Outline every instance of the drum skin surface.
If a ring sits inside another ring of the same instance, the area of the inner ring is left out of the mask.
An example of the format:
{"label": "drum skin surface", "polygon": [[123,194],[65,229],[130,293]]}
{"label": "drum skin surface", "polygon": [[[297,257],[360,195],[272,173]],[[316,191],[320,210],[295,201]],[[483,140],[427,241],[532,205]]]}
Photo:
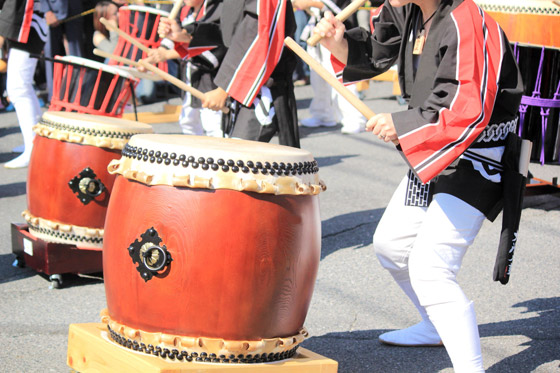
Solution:
{"label": "drum skin surface", "polygon": [[[150,332],[159,332],[185,336],[219,338],[227,340],[255,340],[296,335],[302,328],[311,299],[320,259],[321,227],[318,195],[272,195],[223,189],[213,190],[157,185],[149,186],[118,175],[113,188],[105,224],[103,266],[108,312],[112,320],[132,328]],[[170,264],[162,271],[147,281],[142,278],[127,249],[149,228],[154,228],[172,257]]]}
{"label": "drum skin surface", "polygon": [[[121,151],[117,149],[109,149],[57,140],[37,135],[34,140],[34,145],[28,171],[27,190],[27,197],[28,209],[30,213],[41,218],[73,225],[103,229],[105,216],[109,200],[109,196],[115,177],[107,172],[107,164],[112,160],[119,157]],[[91,168],[106,188],[103,193],[84,205],[70,187],[68,183],[87,167]]]}

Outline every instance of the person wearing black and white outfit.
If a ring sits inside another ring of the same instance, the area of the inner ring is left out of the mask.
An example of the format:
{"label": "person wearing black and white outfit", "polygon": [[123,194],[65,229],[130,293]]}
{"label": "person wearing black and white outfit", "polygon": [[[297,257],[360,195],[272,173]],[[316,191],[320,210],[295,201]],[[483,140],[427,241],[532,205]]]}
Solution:
{"label": "person wearing black and white outfit", "polygon": [[40,9],[40,1],[26,0],[7,0],[1,1],[2,9],[0,16],[0,34],[8,45],[9,51],[7,73],[7,93],[14,106],[24,142],[24,149],[22,154],[16,158],[4,164],[5,168],[19,168],[26,167],[29,162],[33,145],[34,132],[32,128],[38,121],[42,113],[37,95],[33,86],[33,80],[37,62],[37,58],[32,58],[30,54],[38,54],[42,52],[47,37],[47,26]]}
{"label": "person wearing black and white outfit", "polygon": [[403,346],[425,346],[444,345],[456,372],[484,372],[482,355],[474,305],[458,284],[457,277],[464,255],[478,233],[485,219],[493,220],[500,211],[503,192],[511,185],[503,185],[504,166],[502,156],[511,152],[506,145],[515,133],[523,85],[520,73],[507,38],[497,23],[471,0],[387,0],[375,21],[373,34],[359,28],[345,31],[344,25],[331,14],[327,15],[314,30],[324,38],[320,41],[345,65],[343,76],[346,81],[354,81],[379,75],[397,62],[400,86],[409,109],[394,113],[379,113],[368,120],[367,129],[384,142],[393,141],[410,168],[395,192],[374,234],[373,245],[381,265],[386,268],[419,311],[422,320],[411,327],[382,334],[379,338],[382,343]]}

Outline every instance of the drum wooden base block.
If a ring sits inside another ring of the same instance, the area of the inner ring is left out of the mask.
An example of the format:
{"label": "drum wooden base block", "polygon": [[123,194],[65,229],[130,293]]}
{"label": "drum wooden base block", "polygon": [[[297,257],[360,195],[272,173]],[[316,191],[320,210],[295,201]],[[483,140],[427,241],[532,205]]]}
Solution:
{"label": "drum wooden base block", "polygon": [[[165,104],[163,110],[160,112],[155,113],[153,112],[138,112],[138,121],[141,122],[150,124],[157,123],[169,123],[178,122],[181,109],[182,105],[175,105]],[[136,120],[136,117],[134,113],[123,113],[123,119]]]}
{"label": "drum wooden base block", "polygon": [[108,339],[106,325],[102,323],[87,323],[85,324],[71,324],[69,328],[67,363],[74,370],[85,373],[90,372],[100,373],[105,372],[147,372],[161,373],[182,372],[234,372],[275,373],[280,372],[303,373],[336,373],[338,369],[338,362],[300,347],[294,358],[274,363],[239,364],[220,364],[172,361],[130,350],[114,343]]}
{"label": "drum wooden base block", "polygon": [[50,275],[69,273],[76,274],[85,274],[102,272],[102,249],[82,249],[73,245],[47,242],[34,236],[30,233],[26,224],[21,224],[11,223],[12,251],[16,256],[19,263],[45,274]]}

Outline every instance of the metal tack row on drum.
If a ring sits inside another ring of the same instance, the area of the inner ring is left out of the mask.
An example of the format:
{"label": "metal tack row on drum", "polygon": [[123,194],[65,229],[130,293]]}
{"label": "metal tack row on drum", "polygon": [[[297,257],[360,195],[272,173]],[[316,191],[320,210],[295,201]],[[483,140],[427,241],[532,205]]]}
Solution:
{"label": "metal tack row on drum", "polygon": [[248,363],[279,360],[290,357],[307,334],[303,325],[311,299],[320,257],[321,228],[318,195],[325,187],[319,178],[317,165],[311,154],[303,150],[282,146],[248,141],[179,135],[136,135],[131,138],[120,159],[110,162],[109,172],[116,175],[105,223],[103,263],[107,304],[102,320],[107,323],[110,338],[123,346],[146,353],[179,360]]}

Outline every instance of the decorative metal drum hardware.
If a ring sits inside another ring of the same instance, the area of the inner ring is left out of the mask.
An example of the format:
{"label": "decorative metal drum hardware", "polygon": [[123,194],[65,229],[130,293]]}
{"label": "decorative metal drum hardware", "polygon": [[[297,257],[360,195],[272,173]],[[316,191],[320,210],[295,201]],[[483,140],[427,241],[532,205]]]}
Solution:
{"label": "decorative metal drum hardware", "polygon": [[96,174],[91,168],[87,167],[81,171],[79,175],[70,180],[69,185],[72,191],[77,194],[78,199],[86,206],[92,200],[96,197],[100,195],[104,192],[106,188],[100,179],[96,179]]}
{"label": "decorative metal drum hardware", "polygon": [[152,227],[141,235],[141,241],[137,240],[128,247],[129,253],[134,263],[139,264],[136,268],[145,282],[151,279],[154,275],[158,275],[160,271],[162,271],[171,263],[172,259],[171,255],[167,250],[166,245],[159,246],[162,241],[156,230]]}

